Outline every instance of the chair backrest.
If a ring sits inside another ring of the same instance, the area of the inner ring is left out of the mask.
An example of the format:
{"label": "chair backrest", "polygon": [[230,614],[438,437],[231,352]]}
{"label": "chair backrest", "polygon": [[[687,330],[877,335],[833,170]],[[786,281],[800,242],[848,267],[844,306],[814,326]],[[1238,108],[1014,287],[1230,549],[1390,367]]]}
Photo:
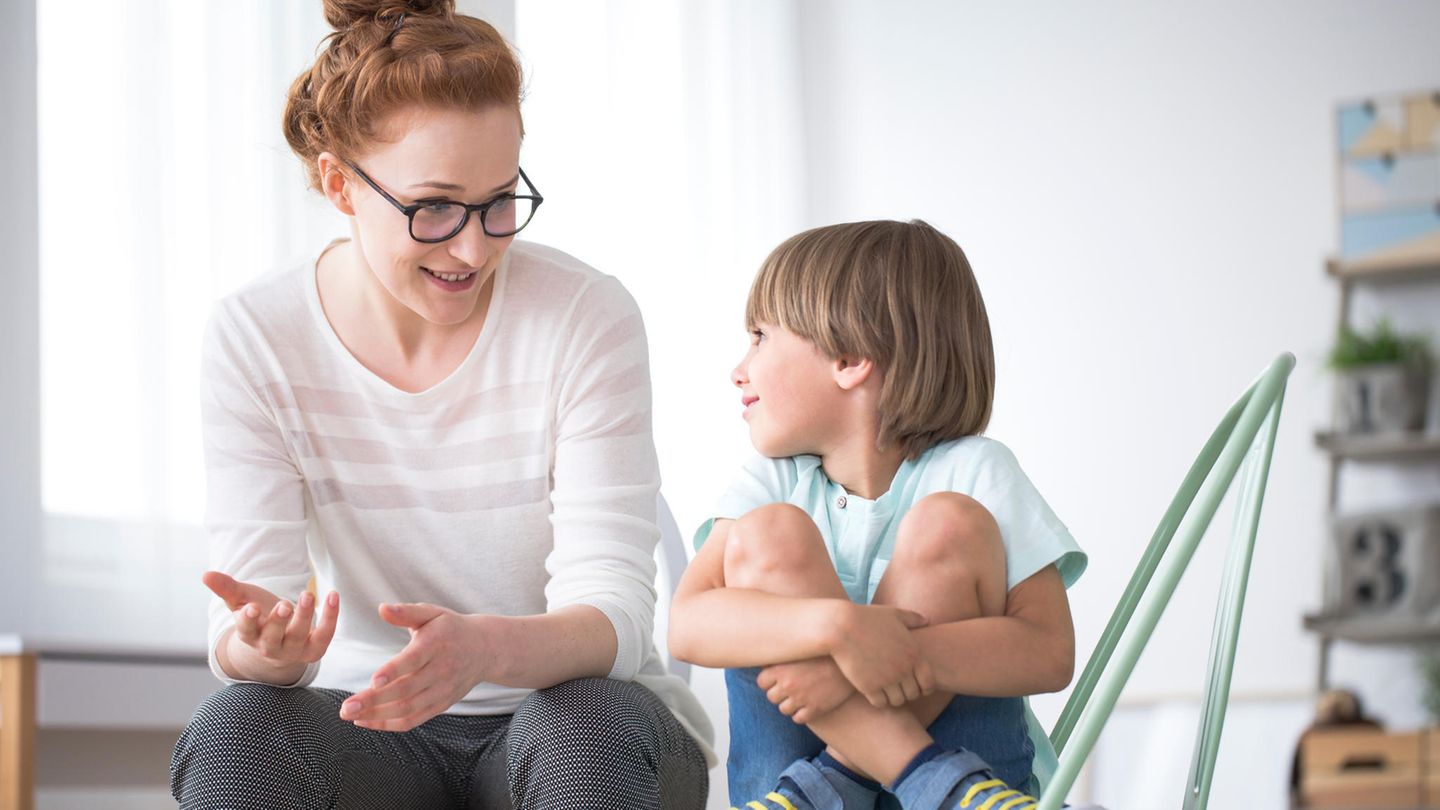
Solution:
{"label": "chair backrest", "polygon": [[[668,627],[668,609],[687,564],[684,537],[663,495],[657,495],[657,522],[662,536],[656,550],[657,564],[657,586],[658,600],[657,619],[663,614],[663,619]],[[668,670],[689,683],[692,665],[670,656],[667,648],[666,655]]]}
{"label": "chair backrest", "polygon": [[1198,729],[1182,806],[1186,810],[1202,810],[1207,804],[1227,703],[1249,570],[1286,383],[1295,361],[1288,352],[1277,358],[1228,411],[1196,459],[1152,538],[1049,738],[1060,761],[1053,775],[1042,781],[1039,810],[1057,810],[1073,785],[1195,551],[1242,464],[1244,468],[1213,630]]}

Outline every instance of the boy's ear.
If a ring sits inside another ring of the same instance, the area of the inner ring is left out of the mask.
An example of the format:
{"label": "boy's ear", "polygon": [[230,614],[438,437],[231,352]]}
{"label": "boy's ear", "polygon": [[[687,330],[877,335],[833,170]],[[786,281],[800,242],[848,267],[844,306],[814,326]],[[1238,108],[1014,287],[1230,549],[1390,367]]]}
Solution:
{"label": "boy's ear", "polygon": [[838,386],[844,390],[855,390],[865,383],[874,371],[874,364],[870,359],[847,355],[843,355],[832,362],[832,375]]}

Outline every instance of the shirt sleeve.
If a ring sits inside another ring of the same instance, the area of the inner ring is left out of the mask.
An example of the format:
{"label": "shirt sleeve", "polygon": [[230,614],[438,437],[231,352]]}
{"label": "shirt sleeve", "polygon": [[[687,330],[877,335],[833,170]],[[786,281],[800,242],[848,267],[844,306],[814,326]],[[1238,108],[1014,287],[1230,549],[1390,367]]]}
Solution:
{"label": "shirt sleeve", "polygon": [[653,643],[656,565],[653,554],[660,535],[657,523],[658,463],[652,435],[651,392],[647,339],[637,304],[614,278],[604,277],[588,284],[578,296],[562,348],[556,383],[555,438],[551,499],[554,546],[545,563],[549,579],[545,591],[548,611],[582,603],[599,609],[613,625],[618,649],[609,677],[630,681],[639,671]]}
{"label": "shirt sleeve", "polygon": [[[308,524],[303,479],[287,450],[276,416],[247,360],[242,334],[223,301],[212,313],[204,335],[200,383],[202,428],[207,494],[204,524],[208,540],[210,568],[266,589],[280,597],[295,600],[305,589],[312,574],[306,542]],[[220,666],[214,650],[223,633],[234,625],[233,615],[220,598],[210,600],[207,646],[211,671],[228,685],[241,682],[229,677]],[[310,664],[294,687],[303,686],[315,679],[319,662]]]}
{"label": "shirt sleeve", "polygon": [[989,510],[1000,528],[1006,552],[1008,590],[1051,564],[1056,564],[1067,588],[1074,584],[1087,566],[1087,558],[1067,528],[1059,519],[1021,468],[1010,450],[998,442],[990,442],[989,451],[977,469],[973,489],[969,494]]}
{"label": "shirt sleeve", "polygon": [[795,488],[798,479],[795,458],[770,458],[755,452],[747,459],[718,502],[710,518],[697,529],[693,538],[694,549],[698,550],[705,542],[716,519],[736,519],[757,508],[768,504],[786,502],[790,494]]}

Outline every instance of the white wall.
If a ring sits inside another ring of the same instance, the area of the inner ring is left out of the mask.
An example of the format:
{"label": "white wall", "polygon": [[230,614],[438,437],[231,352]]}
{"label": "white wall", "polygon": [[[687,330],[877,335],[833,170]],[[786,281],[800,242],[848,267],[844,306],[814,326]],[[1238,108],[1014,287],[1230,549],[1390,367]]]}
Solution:
{"label": "white wall", "polygon": [[[874,217],[923,217],[955,237],[968,251],[986,297],[997,345],[998,393],[991,435],[1008,443],[1091,556],[1091,569],[1072,593],[1082,650],[1089,650],[1185,469],[1230,401],[1281,350],[1296,354],[1254,565],[1234,684],[1238,699],[1270,697],[1270,705],[1303,705],[1314,682],[1318,645],[1300,626],[1301,614],[1318,607],[1327,465],[1310,438],[1329,413],[1329,380],[1321,366],[1337,316],[1337,289],[1323,274],[1322,259],[1337,248],[1333,107],[1338,100],[1440,86],[1440,6],[1407,2],[1229,2],[1191,6],[1135,2],[1015,4],[827,1],[801,5],[810,219],[815,224]],[[1227,521],[1223,513],[1132,680],[1132,699],[1193,696],[1201,682]],[[1343,649],[1336,652],[1336,680],[1357,686],[1386,720],[1402,726],[1422,723],[1407,655]],[[1417,295],[1389,291],[1401,326],[1423,326],[1440,336],[1440,289]],[[1256,776],[1247,793],[1281,807],[1274,769],[1223,770],[1215,799]],[[1438,497],[1434,472],[1420,471],[1365,488],[1376,498]],[[1260,723],[1274,762],[1294,742],[1294,724]],[[1144,796],[1097,784],[1097,797],[1124,806],[1152,806]],[[1244,717],[1233,716],[1231,744],[1244,739]],[[1175,747],[1189,757],[1190,731]]]}

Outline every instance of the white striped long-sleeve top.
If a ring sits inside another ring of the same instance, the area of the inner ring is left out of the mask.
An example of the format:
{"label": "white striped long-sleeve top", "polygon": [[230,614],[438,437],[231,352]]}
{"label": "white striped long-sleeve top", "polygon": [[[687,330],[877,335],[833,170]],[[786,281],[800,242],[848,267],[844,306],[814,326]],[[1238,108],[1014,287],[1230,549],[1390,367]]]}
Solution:
{"label": "white striped long-sleeve top", "polygon": [[[382,622],[375,607],[382,602],[432,602],[466,614],[534,615],[577,604],[594,606],[610,620],[619,644],[610,677],[641,682],[656,692],[713,760],[711,724],[683,681],[667,674],[653,644],[657,463],[651,430],[651,392],[645,331],[636,303],[619,282],[550,247],[515,241],[498,268],[488,317],[471,352],[449,377],[421,393],[402,392],[367,369],[345,348],[329,325],[318,298],[314,260],[260,278],[217,303],[207,327],[202,362],[202,411],[207,480],[206,526],[214,568],[294,600],[314,575],[319,593],[341,593],[338,632],[321,662],[309,668],[299,683],[356,691],[409,641],[407,631]],[[448,711],[460,714],[511,714],[530,690],[480,683]],[[210,607],[209,638],[212,671],[228,683],[214,656],[215,644],[234,619],[219,598]]]}

